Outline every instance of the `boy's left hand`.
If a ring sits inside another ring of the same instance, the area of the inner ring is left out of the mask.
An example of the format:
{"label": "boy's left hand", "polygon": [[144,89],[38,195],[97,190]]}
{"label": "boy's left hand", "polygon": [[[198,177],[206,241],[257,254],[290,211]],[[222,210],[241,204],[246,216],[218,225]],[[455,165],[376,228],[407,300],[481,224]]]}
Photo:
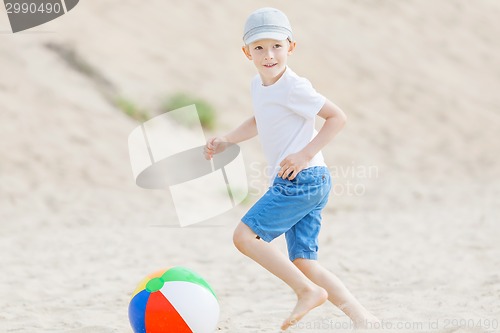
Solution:
{"label": "boy's left hand", "polygon": [[278,173],[278,176],[284,179],[294,180],[297,174],[301,171],[307,167],[309,160],[305,154],[301,152],[288,155],[280,164],[281,168]]}

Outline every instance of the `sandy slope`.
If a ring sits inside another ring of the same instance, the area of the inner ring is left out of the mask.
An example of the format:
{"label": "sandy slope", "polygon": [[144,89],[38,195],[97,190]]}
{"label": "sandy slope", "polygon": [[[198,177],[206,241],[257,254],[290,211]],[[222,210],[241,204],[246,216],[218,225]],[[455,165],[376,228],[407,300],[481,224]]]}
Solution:
{"label": "sandy slope", "polygon": [[[213,103],[218,109],[218,131],[224,132],[251,114],[248,86],[254,70],[241,53],[241,27],[249,11],[268,4],[286,10],[295,29],[299,45],[289,64],[296,72],[309,78],[318,90],[339,104],[349,116],[349,126],[324,151],[337,183],[325,213],[320,252],[322,262],[338,274],[370,310],[391,323],[438,322],[437,332],[485,332],[484,327],[455,329],[453,319],[465,319],[486,325],[485,319],[500,319],[500,248],[498,244],[500,195],[500,160],[498,156],[500,125],[500,42],[500,4],[493,1],[312,1],[306,2],[221,1],[210,5],[205,1],[177,2],[152,0],[141,6],[135,1],[83,1],[69,15],[26,33],[11,35],[5,13],[0,14],[0,220],[0,327],[2,332],[131,332],[126,313],[130,294],[143,275],[168,265],[187,265],[202,274],[214,286],[222,306],[220,328],[222,332],[274,332],[293,305],[294,297],[284,285],[235,251],[231,242],[232,227],[250,206],[242,205],[215,220],[225,227],[173,229],[176,219],[168,191],[144,191],[134,185],[128,160],[127,135],[138,123],[121,114],[105,97],[110,93],[123,96],[146,108],[156,110],[165,96],[178,91],[191,91]],[[335,332],[336,323],[348,323],[345,316],[328,304],[312,312],[295,332]],[[255,170],[264,162],[257,140],[242,144],[255,202],[266,181]],[[99,79],[78,72],[46,44],[72,50],[99,72]]]}

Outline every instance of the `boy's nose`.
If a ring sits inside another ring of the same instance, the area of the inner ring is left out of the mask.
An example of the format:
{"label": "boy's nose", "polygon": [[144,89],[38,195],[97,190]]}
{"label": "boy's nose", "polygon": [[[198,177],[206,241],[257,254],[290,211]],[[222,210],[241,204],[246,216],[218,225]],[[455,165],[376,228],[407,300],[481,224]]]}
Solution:
{"label": "boy's nose", "polygon": [[265,58],[266,60],[270,59],[273,59],[273,53],[272,51],[268,51],[266,55],[265,54]]}

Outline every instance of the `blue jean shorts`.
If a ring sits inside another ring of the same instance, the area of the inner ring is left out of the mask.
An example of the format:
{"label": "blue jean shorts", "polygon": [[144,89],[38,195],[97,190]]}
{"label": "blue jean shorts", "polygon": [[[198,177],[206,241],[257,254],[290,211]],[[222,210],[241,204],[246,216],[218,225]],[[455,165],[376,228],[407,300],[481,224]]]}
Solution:
{"label": "blue jean shorts", "polygon": [[266,242],[270,242],[284,233],[286,239],[290,261],[300,258],[317,260],[318,238],[321,225],[321,212],[327,203],[331,187],[331,178],[327,167],[321,166],[315,166],[301,170],[294,180],[283,179],[277,176],[268,190],[242,218],[242,222],[249,226],[256,235]]}

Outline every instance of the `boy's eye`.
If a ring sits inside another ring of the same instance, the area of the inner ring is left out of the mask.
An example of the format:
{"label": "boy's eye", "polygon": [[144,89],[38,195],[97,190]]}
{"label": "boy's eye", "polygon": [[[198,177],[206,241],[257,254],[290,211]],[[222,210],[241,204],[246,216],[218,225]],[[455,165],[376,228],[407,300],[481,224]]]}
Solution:
{"label": "boy's eye", "polygon": [[281,44],[277,44],[276,43],[275,48],[279,48],[283,46]]}
{"label": "boy's eye", "polygon": [[257,46],[256,45],[255,50],[260,50],[263,48],[261,46]]}

